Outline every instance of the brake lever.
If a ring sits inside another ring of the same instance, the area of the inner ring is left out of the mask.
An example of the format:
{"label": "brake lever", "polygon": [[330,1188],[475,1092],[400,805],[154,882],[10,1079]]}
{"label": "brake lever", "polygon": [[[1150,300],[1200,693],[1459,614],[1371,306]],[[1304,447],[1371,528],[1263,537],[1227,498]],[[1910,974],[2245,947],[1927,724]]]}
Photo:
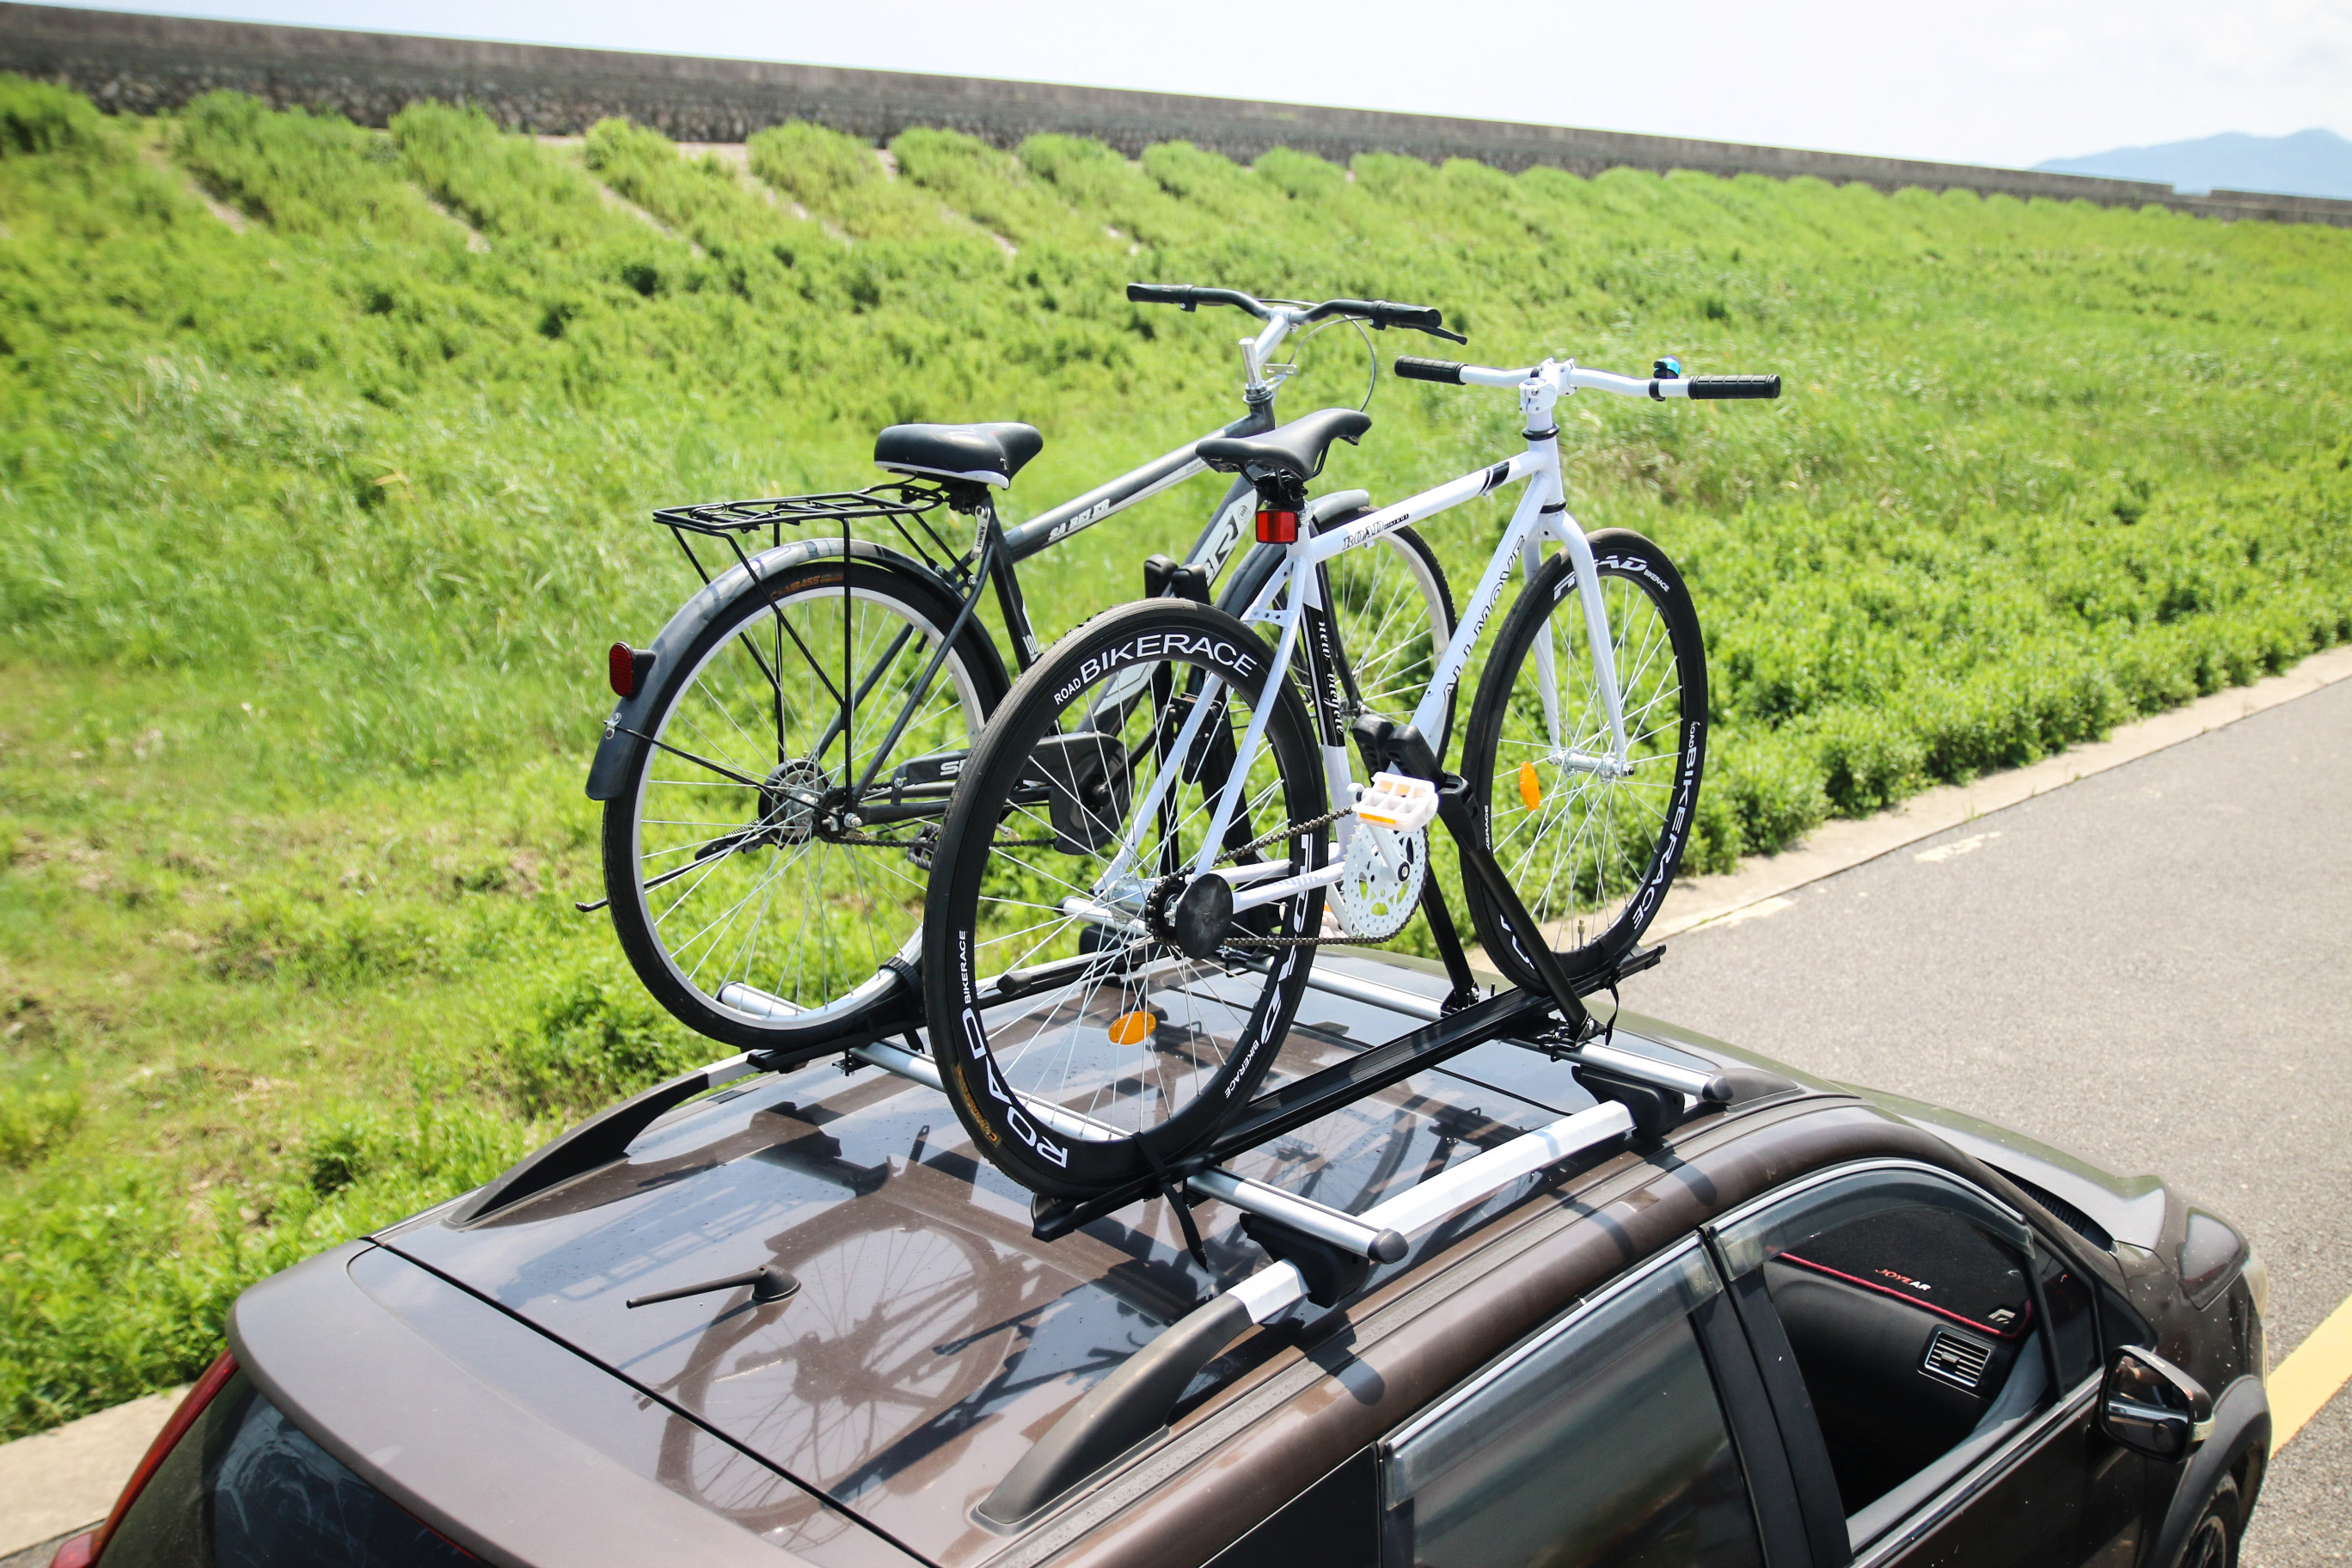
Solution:
{"label": "brake lever", "polygon": [[1458,333],[1444,328],[1432,326],[1414,329],[1453,342],[1458,344],[1466,344],[1467,341],[1466,335]]}

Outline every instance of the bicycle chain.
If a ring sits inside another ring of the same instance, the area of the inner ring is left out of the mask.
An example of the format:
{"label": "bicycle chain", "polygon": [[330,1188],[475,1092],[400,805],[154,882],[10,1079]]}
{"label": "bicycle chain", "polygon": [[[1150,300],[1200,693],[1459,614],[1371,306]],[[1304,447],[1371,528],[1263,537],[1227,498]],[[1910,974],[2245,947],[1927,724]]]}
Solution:
{"label": "bicycle chain", "polygon": [[1215,863],[1221,865],[1234,861],[1239,857],[1299,835],[1313,832],[1355,815],[1355,808],[1351,806],[1345,809],[1333,811],[1303,823],[1279,829],[1226,853]]}

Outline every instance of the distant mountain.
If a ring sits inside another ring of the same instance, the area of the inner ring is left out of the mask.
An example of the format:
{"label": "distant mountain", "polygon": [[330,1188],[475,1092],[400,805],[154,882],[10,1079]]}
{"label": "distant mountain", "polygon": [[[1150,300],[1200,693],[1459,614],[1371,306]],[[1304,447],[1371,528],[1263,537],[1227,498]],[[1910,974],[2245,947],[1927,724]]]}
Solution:
{"label": "distant mountain", "polygon": [[2154,146],[2119,149],[2082,157],[2051,160],[2036,166],[2042,171],[2166,183],[2186,195],[2226,189],[2352,199],[2352,142],[2326,129],[2312,129],[2284,137],[2262,137],[2236,132]]}

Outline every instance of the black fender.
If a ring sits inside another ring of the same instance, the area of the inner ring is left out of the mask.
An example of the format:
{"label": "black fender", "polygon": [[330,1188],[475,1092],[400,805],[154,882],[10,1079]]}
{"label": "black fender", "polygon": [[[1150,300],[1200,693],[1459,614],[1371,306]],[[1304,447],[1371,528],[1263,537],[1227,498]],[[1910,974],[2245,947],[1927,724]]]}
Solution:
{"label": "black fender", "polygon": [[[842,553],[842,540],[830,538],[796,541],[762,552],[715,577],[675,612],[649,646],[653,658],[649,678],[634,696],[622,699],[608,718],[586,782],[585,794],[591,800],[610,801],[622,794],[623,782],[646,749],[650,720],[668,698],[688,651],[712,623],[746,594],[757,593],[774,574]],[[911,555],[866,541],[850,540],[851,558],[901,574],[940,598],[950,617],[965,597],[942,574]],[[991,689],[1001,696],[1010,684],[992,640],[983,633],[977,640],[993,667]]]}
{"label": "black fender", "polygon": [[[2217,1487],[2250,1450],[2268,1456],[2272,1426],[2265,1387],[2259,1377],[2248,1373],[2233,1380],[2214,1402],[2212,1433],[2187,1463],[2168,1507],[2152,1552],[2144,1561],[2154,1568],[2174,1568],[2185,1548],[2189,1535]],[[2251,1507],[2252,1492],[2241,1499],[2242,1506]]]}

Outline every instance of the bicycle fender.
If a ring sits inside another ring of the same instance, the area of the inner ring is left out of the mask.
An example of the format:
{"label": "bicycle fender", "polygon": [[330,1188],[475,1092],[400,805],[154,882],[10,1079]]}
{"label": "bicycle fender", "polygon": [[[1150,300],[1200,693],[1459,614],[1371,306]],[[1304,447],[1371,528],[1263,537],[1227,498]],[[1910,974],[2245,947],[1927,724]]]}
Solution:
{"label": "bicycle fender", "polygon": [[[590,800],[609,801],[622,794],[624,778],[647,746],[648,722],[679,674],[688,649],[710,625],[747,593],[756,593],[774,574],[841,553],[840,539],[801,540],[762,552],[717,576],[680,606],[652,641],[652,677],[635,696],[622,699],[606,720],[584,791]],[[850,541],[852,556],[916,579],[956,605],[963,597],[940,574],[910,555],[863,540]]]}

